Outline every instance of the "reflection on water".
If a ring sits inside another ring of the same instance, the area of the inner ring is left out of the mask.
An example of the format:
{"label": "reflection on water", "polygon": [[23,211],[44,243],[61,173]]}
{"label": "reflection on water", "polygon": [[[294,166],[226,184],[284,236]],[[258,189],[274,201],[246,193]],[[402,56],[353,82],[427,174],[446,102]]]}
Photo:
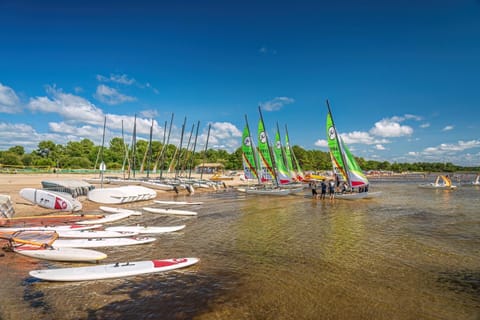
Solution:
{"label": "reflection on water", "polygon": [[204,205],[194,209],[199,211],[198,217],[170,217],[146,213],[142,216],[133,218],[129,223],[147,223],[151,225],[188,225],[182,232],[160,235],[155,243],[142,246],[103,249],[109,256],[106,262],[189,256],[200,257],[200,263],[190,268],[166,273],[111,280],[76,283],[49,283],[28,278],[28,270],[51,267],[73,266],[78,264],[40,261],[7,253],[0,261],[3,302],[0,307],[0,318],[9,319],[282,319],[478,319],[480,315],[480,218],[478,211],[480,189],[472,187],[449,191],[418,189],[414,183],[380,182],[374,185],[383,191],[382,197],[376,200],[346,201],[314,200],[301,196],[283,198],[238,194],[232,191],[195,195],[196,199],[204,201]]}

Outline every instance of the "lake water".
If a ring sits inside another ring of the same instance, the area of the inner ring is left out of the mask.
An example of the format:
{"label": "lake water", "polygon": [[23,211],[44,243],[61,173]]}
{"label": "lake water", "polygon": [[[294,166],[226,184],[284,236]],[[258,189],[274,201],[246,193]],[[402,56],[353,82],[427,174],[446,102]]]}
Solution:
{"label": "lake water", "polygon": [[[132,218],[128,224],[143,223],[150,225],[188,225],[182,232],[160,235],[155,243],[141,246],[99,249],[110,256],[103,263],[194,256],[202,259],[197,265],[178,271],[120,279],[72,283],[52,283],[36,280],[28,276],[28,270],[43,268],[87,265],[41,261],[9,253],[0,258],[1,303],[0,319],[480,319],[480,187],[462,187],[454,191],[420,189],[415,181],[381,181],[373,183],[371,191],[383,191],[381,198],[373,200],[345,201],[315,200],[302,196],[274,197],[247,195],[231,191],[197,194],[189,198],[180,196],[179,200],[204,201],[204,205],[188,209],[199,211],[198,217],[178,217],[149,214]],[[140,207],[152,204],[136,203]]]}

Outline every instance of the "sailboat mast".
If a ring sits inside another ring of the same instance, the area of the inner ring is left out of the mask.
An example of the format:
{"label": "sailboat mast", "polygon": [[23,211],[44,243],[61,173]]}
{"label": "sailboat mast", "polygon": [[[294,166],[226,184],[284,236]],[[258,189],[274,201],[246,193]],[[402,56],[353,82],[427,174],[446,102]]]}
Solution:
{"label": "sailboat mast", "polygon": [[133,130],[132,143],[132,168],[133,178],[135,178],[135,174],[136,158],[136,115],[135,113],[134,122]]}
{"label": "sailboat mast", "polygon": [[[292,168],[297,176],[297,178],[299,174],[303,176],[303,172],[300,166],[297,158],[294,152],[293,148],[290,143],[290,139],[289,141],[289,145],[288,146],[290,150],[291,155],[293,159],[294,164],[296,167],[297,168]],[[289,140],[290,138],[288,131],[287,125],[285,123],[285,128],[286,136],[287,136]]]}
{"label": "sailboat mast", "polygon": [[[180,142],[178,149],[178,157],[176,162],[175,162],[174,163],[175,173],[175,177],[176,179],[178,175],[177,164],[179,164],[180,160],[180,156],[183,142],[184,135],[186,123],[186,116],[184,119],[184,124],[183,122],[182,128]],[[175,161],[175,158],[174,160]]]}
{"label": "sailboat mast", "polygon": [[185,150],[185,156],[183,160],[182,158],[181,170],[184,174],[185,172],[187,164],[188,166],[189,155],[189,151],[192,135],[193,137],[193,133],[195,125],[193,124],[192,123],[192,128],[188,139],[187,146]]}
{"label": "sailboat mast", "polygon": [[153,125],[153,118],[152,121],[150,129],[149,143],[148,150],[147,167],[147,178],[149,178],[150,167],[152,154],[152,143]]}
{"label": "sailboat mast", "polygon": [[204,155],[203,160],[203,164],[201,172],[200,179],[203,179],[203,174],[205,162],[207,154],[206,154],[208,147],[209,138],[211,129],[211,124],[209,124],[208,130],[207,137],[205,145]]}
{"label": "sailboat mast", "polygon": [[103,162],[103,157],[104,141],[105,137],[106,123],[106,117],[105,115],[104,122],[103,130],[102,141],[101,148],[99,150],[97,154],[97,156],[94,167],[94,169],[95,171],[98,163],[98,161],[100,158]]}
{"label": "sailboat mast", "polygon": [[[283,144],[281,143],[281,139],[279,139],[281,152],[282,156],[282,159],[281,159],[285,165],[287,163],[286,156]],[[277,130],[277,131],[280,137],[280,131],[279,127],[278,122],[276,122]]]}
{"label": "sailboat mast", "polygon": [[190,179],[191,177],[191,173],[193,165],[194,167],[195,153],[196,147],[198,135],[199,129],[200,121],[197,121],[197,125],[195,137],[193,147],[191,159],[190,161],[189,172],[188,178]]}
{"label": "sailboat mast", "polygon": [[272,163],[273,168],[272,169],[274,175],[274,179],[277,186],[278,188],[279,184],[276,169],[276,165],[275,161],[274,156],[272,153],[272,152],[268,138],[268,135],[266,131],[262,113],[261,110],[261,106],[258,107],[258,108],[260,116],[260,119],[262,123],[264,130],[266,142],[268,149],[269,153]]}
{"label": "sailboat mast", "polygon": [[171,119],[169,127],[169,130],[166,143],[162,146],[162,149],[160,157],[161,158],[160,169],[160,179],[162,178],[164,162],[165,162],[165,151],[169,143],[171,132],[173,122],[174,114],[173,112],[171,118]]}
{"label": "sailboat mast", "polygon": [[332,123],[333,128],[335,132],[335,138],[339,149],[343,164],[348,185],[352,188],[352,184],[350,180],[347,163],[344,152],[342,148],[336,127],[333,119],[333,115],[332,115],[328,99],[327,98],[326,103],[329,112]]}
{"label": "sailboat mast", "polygon": [[[159,151],[158,155],[155,160],[153,169],[153,173],[156,173],[156,171],[158,167],[158,165],[163,148]],[[166,138],[167,122],[168,121],[165,121],[164,128],[164,132],[163,136],[162,147],[164,146]]]}

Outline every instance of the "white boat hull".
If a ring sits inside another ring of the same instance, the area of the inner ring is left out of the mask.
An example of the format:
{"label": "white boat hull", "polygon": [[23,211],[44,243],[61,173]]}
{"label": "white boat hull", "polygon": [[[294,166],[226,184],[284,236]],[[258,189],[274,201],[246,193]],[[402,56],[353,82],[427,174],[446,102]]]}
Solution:
{"label": "white boat hull", "polygon": [[437,185],[433,183],[428,183],[430,184],[422,184],[418,185],[419,188],[428,189],[446,190],[453,190],[457,188],[457,186],[453,185],[449,186],[441,185]]}
{"label": "white boat hull", "polygon": [[351,193],[345,193],[335,194],[335,198],[340,199],[349,200],[368,199],[375,198],[381,195],[382,194],[381,190],[376,192],[365,192],[357,193],[359,192]]}

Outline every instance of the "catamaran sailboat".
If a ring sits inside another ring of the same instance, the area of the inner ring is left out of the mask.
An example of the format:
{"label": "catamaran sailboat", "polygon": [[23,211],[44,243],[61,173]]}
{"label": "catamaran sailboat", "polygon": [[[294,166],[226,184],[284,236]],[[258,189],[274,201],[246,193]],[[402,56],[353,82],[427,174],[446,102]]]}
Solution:
{"label": "catamaran sailboat", "polygon": [[330,151],[334,173],[336,177],[337,182],[343,181],[345,186],[346,192],[334,194],[336,198],[350,200],[373,198],[379,196],[382,192],[371,192],[368,190],[369,186],[369,181],[362,171],[360,167],[340,136],[338,134],[333,119],[328,99],[326,102],[328,110],[326,125],[327,133],[327,139]]}

